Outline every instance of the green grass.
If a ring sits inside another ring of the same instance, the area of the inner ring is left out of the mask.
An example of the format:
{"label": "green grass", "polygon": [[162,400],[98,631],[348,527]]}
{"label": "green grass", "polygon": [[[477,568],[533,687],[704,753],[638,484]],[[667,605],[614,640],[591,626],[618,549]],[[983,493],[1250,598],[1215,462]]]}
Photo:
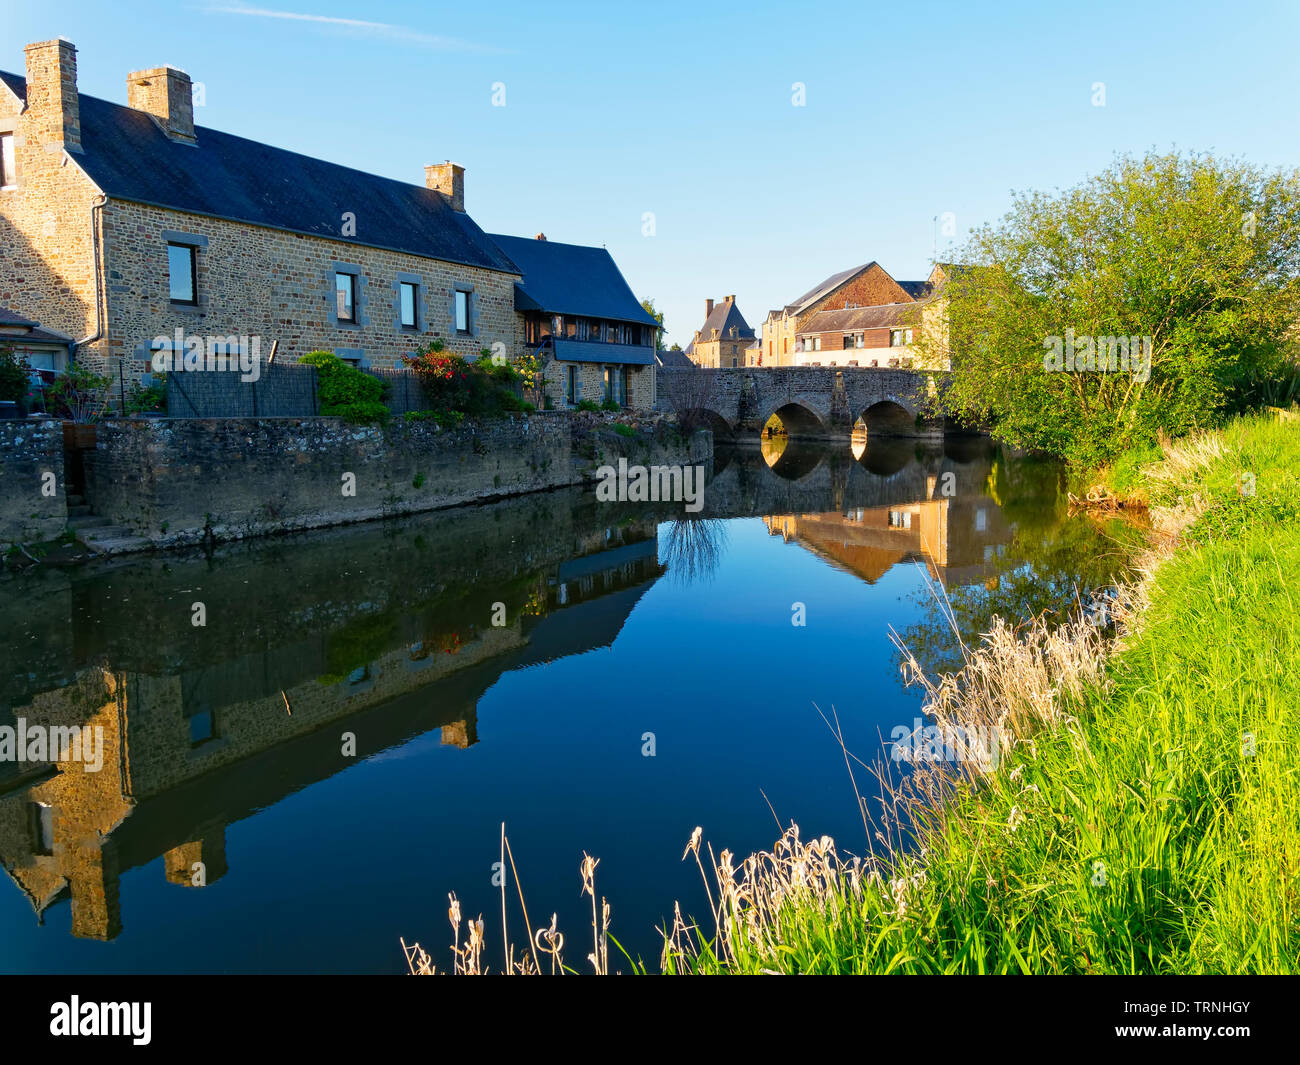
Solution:
{"label": "green grass", "polygon": [[[706,944],[697,958],[678,958],[669,971],[848,973],[1228,973],[1300,971],[1300,637],[1300,531],[1294,458],[1300,454],[1300,428],[1249,418],[1222,431],[1222,454],[1197,470],[1166,459],[1163,476],[1144,466],[1151,453],[1115,464],[1155,504],[1172,506],[1198,492],[1210,505],[1150,583],[1148,606],[1133,634],[1108,663],[1109,685],[1091,689],[1076,707],[1077,726],[1015,747],[979,790],[965,790],[933,817],[925,854],[898,858],[891,875],[917,877],[901,914],[887,882],[869,881],[856,893],[840,882],[828,897],[790,895],[774,919],[776,948],[739,947],[725,966]],[[1254,494],[1242,494],[1242,473],[1253,473]]]}

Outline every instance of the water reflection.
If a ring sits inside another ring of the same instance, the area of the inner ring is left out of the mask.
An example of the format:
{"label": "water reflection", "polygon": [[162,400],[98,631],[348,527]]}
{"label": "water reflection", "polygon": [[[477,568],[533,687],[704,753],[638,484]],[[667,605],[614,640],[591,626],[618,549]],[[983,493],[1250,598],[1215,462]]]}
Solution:
{"label": "water reflection", "polygon": [[[479,701],[503,676],[529,671],[523,685],[544,716],[566,713],[544,681],[546,665],[619,645],[624,675],[652,689],[664,672],[663,646],[674,634],[667,621],[632,642],[619,638],[633,613],[669,572],[707,607],[710,583],[724,565],[740,566],[753,598],[719,633],[777,659],[789,653],[788,632],[766,628],[762,591],[772,576],[732,543],[739,519],[760,519],[767,532],[835,569],[841,594],[916,562],[952,592],[964,623],[977,626],[991,609],[1028,611],[1049,596],[1065,597],[1081,577],[1078,559],[1095,557],[1095,530],[1064,520],[1058,470],[1011,461],[982,443],[939,447],[892,440],[861,455],[794,443],[723,455],[697,518],[672,509],[596,503],[592,492],[564,491],[373,526],[223,548],[208,556],[168,556],[84,571],[42,573],[0,581],[0,725],[89,725],[102,729],[107,752],[100,773],[59,761],[0,762],[0,863],[38,918],[68,900],[72,936],[109,942],[123,933],[123,877],[160,857],[166,882],[199,892],[241,877],[254,906],[260,867],[237,868],[226,847],[229,828],[364,761],[426,734],[461,750],[479,743]],[[500,801],[543,801],[580,831],[593,814],[590,797],[572,795],[551,779],[550,791],[525,798],[506,789]],[[726,659],[721,659],[716,690],[674,687],[669,695],[700,714],[696,743],[710,743],[706,711],[728,698]],[[939,662],[951,649],[924,607],[897,614],[922,653]],[[860,687],[853,630],[834,625],[817,637],[841,659],[846,681]],[[582,758],[609,756],[594,738],[591,749],[558,755],[560,777],[576,774]],[[690,796],[703,820],[714,796],[701,789]],[[206,604],[207,626],[191,626],[192,604]],[[326,891],[305,878],[301,892]]]}

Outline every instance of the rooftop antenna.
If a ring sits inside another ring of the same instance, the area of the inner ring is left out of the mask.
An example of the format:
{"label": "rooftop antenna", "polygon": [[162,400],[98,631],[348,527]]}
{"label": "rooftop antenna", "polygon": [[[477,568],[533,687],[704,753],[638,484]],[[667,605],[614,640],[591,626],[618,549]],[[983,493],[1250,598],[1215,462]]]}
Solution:
{"label": "rooftop antenna", "polygon": [[937,261],[937,214],[933,218],[934,227],[933,228],[933,246],[932,263]]}

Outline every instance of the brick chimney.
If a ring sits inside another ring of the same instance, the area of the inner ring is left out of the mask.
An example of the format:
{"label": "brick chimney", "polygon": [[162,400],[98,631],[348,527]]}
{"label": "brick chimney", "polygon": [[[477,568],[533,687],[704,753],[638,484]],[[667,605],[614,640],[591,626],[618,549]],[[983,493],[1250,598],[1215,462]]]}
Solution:
{"label": "brick chimney", "polygon": [[193,89],[189,75],[178,69],[164,66],[130,73],[127,78],[128,106],[152,115],[168,137],[174,141],[190,144],[196,144],[193,110]]}
{"label": "brick chimney", "polygon": [[447,161],[442,164],[429,165],[425,166],[426,186],[442,194],[448,201],[453,210],[464,213],[464,167]]}
{"label": "brick chimney", "polygon": [[714,301],[711,297],[706,300],[706,320],[711,313],[714,307]]}
{"label": "brick chimney", "polygon": [[25,49],[26,67],[26,97],[29,135],[44,146],[52,149],[63,148],[71,152],[82,152],[79,116],[79,101],[76,79],[76,49],[71,42],[60,38],[27,45]]}
{"label": "brick chimney", "polygon": [[726,302],[729,304],[734,304],[736,298],[734,294],[726,296]]}

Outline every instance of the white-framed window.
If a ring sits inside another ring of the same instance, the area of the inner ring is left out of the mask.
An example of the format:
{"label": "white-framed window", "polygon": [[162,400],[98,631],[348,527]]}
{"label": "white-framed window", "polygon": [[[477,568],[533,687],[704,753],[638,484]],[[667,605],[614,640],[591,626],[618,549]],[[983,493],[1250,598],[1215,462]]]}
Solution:
{"label": "white-framed window", "polygon": [[197,271],[197,248],[193,245],[170,241],[167,245],[169,272],[169,290],[170,302],[194,306],[198,304]]}
{"label": "white-framed window", "polygon": [[10,132],[0,133],[0,187],[13,187],[17,185],[17,172],[16,168],[14,134]]}
{"label": "white-framed window", "polygon": [[470,326],[469,322],[470,314],[469,310],[470,294],[467,290],[456,289],[454,296],[454,326],[456,333],[464,335],[470,333]]}
{"label": "white-framed window", "polygon": [[401,327],[405,329],[417,329],[419,320],[419,284],[402,280],[399,284],[399,319]]}

